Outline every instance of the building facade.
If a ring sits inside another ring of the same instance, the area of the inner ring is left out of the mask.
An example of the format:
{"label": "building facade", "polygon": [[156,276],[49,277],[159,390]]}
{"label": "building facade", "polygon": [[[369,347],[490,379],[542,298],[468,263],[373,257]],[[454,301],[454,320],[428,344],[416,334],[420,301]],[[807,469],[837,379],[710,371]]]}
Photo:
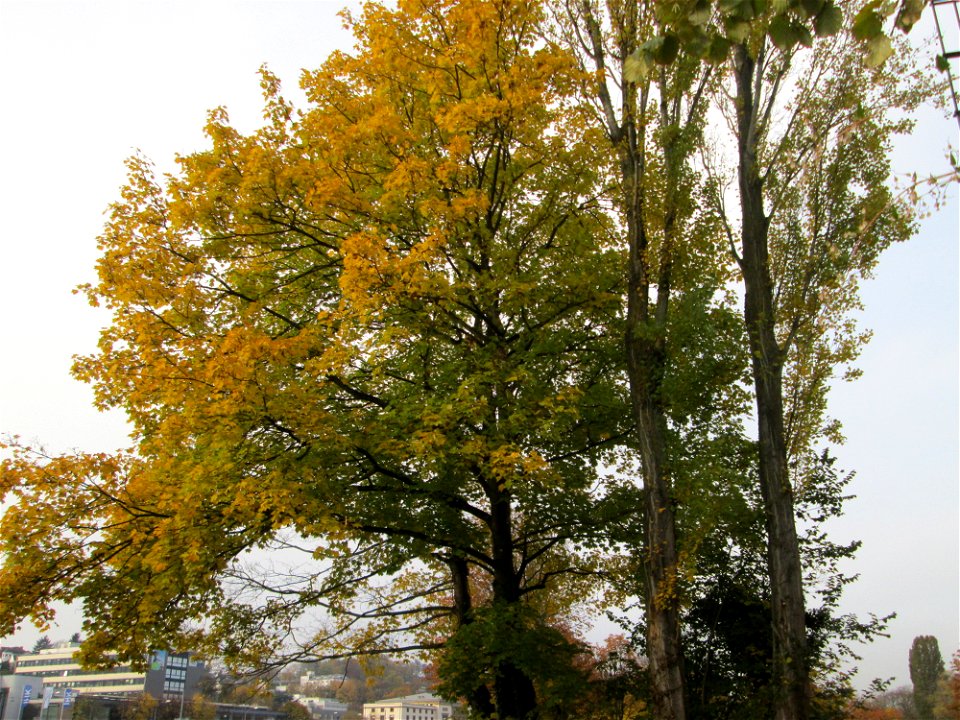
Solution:
{"label": "building facade", "polygon": [[348,705],[335,699],[331,698],[308,697],[300,695],[294,695],[294,701],[302,705],[307,709],[314,720],[341,720],[348,710]]}
{"label": "building facade", "polygon": [[120,665],[106,669],[90,670],[82,668],[75,657],[79,645],[75,643],[62,643],[51,648],[22,655],[17,660],[15,674],[38,678],[42,683],[42,689],[37,687],[33,702],[42,697],[42,690],[52,689],[51,704],[62,706],[65,695],[128,698],[148,693],[159,701],[178,702],[190,700],[199,680],[207,675],[207,670],[202,663],[191,660],[187,653],[155,652],[146,671],[135,670],[128,665]]}
{"label": "building facade", "polygon": [[21,708],[24,704],[36,699],[42,699],[43,691],[42,679],[38,677],[24,674],[14,674],[2,673],[0,677],[0,720],[18,720],[21,714]]}
{"label": "building facade", "polygon": [[438,697],[425,693],[395,698],[391,698],[372,703],[365,703],[363,707],[363,720],[446,720],[454,715],[454,706]]}
{"label": "building facade", "polygon": [[0,647],[0,672],[5,674],[12,673],[18,658],[28,653],[23,647]]}

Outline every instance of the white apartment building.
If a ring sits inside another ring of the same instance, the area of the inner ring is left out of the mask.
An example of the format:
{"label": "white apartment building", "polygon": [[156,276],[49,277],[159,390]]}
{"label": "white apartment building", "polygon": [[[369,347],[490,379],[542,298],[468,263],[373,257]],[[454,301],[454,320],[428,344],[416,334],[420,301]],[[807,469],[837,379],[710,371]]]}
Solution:
{"label": "white apartment building", "polygon": [[446,720],[452,717],[454,708],[452,704],[445,701],[438,697],[425,693],[422,693],[403,697],[386,699],[372,703],[365,703],[363,707],[363,720]]}
{"label": "white apartment building", "polygon": [[299,675],[299,682],[301,686],[312,684],[323,685],[328,685],[342,682],[344,678],[342,674],[318,674],[313,671],[307,671]]}
{"label": "white apartment building", "polygon": [[120,666],[104,670],[88,671],[82,669],[74,657],[78,647],[72,643],[64,643],[54,647],[23,655],[18,660],[15,673],[41,677],[43,681],[44,686],[82,688],[87,692],[94,692],[98,694],[126,694],[143,692],[146,673],[131,670],[128,666]]}
{"label": "white apartment building", "polygon": [[75,643],[62,643],[57,646],[34,653],[24,654],[18,658],[15,673],[41,678],[44,688],[52,687],[56,693],[55,697],[62,697],[64,690],[68,688],[85,695],[132,696],[146,691],[161,700],[177,700],[190,695],[197,681],[207,672],[201,663],[190,660],[188,655],[180,653],[156,652],[150,659],[149,669],[145,672],[136,671],[125,665],[99,670],[84,670],[74,657],[79,645]]}

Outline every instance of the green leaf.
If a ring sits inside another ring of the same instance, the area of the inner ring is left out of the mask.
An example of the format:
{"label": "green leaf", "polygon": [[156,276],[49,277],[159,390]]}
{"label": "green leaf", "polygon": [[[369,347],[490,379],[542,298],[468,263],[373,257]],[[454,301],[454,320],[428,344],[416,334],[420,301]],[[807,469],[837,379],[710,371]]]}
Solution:
{"label": "green leaf", "polygon": [[864,7],[854,18],[852,29],[852,33],[856,39],[861,40],[869,41],[883,34],[883,29],[882,25],[883,19],[881,15],[874,10],[872,4]]}
{"label": "green leaf", "polygon": [[801,0],[800,5],[803,11],[805,12],[807,17],[816,17],[823,9],[825,4],[825,0]]}
{"label": "green leaf", "polygon": [[682,45],[686,53],[694,57],[703,58],[708,54],[711,42],[711,38],[703,31],[697,28],[697,32],[689,33],[682,40]]}
{"label": "green leaf", "polygon": [[640,48],[629,56],[624,63],[624,77],[628,82],[635,83],[639,83],[647,78],[653,65],[649,51]]}
{"label": "green leaf", "polygon": [[881,34],[869,40],[867,47],[868,52],[866,61],[867,67],[878,67],[884,63],[893,53],[893,48],[890,38]]}
{"label": "green leaf", "polygon": [[654,18],[658,24],[670,26],[677,22],[679,19],[676,12],[677,8],[677,3],[657,3],[653,5],[653,14]]}
{"label": "green leaf", "polygon": [[723,63],[727,59],[732,43],[727,39],[721,36],[715,36],[711,41],[706,55],[708,62],[715,64]]}
{"label": "green leaf", "polygon": [[935,61],[937,70],[945,73],[949,72],[950,68],[950,64],[948,58],[943,55],[937,55]]}
{"label": "green leaf", "polygon": [[749,0],[746,0],[740,4],[736,11],[736,13],[740,19],[748,21],[752,20],[756,17],[757,13],[753,3]]}
{"label": "green leaf", "polygon": [[751,25],[747,22],[730,17],[725,19],[724,25],[727,38],[734,43],[741,43],[748,37]]}
{"label": "green leaf", "polygon": [[841,30],[843,22],[843,15],[841,9],[831,3],[824,6],[823,10],[816,17],[814,21],[814,29],[818,37],[825,37],[835,35]]}
{"label": "green leaf", "polygon": [[709,0],[697,0],[693,9],[688,16],[688,21],[693,25],[700,26],[708,23],[712,15],[712,7]]}
{"label": "green leaf", "polygon": [[769,27],[769,35],[774,45],[782,51],[787,51],[799,42],[800,39],[796,30],[796,25],[784,14],[778,14],[772,20]]}
{"label": "green leaf", "polygon": [[910,31],[915,23],[919,20],[925,5],[925,0],[902,0],[899,12],[896,19],[896,26],[905,33]]}
{"label": "green leaf", "polygon": [[677,57],[679,52],[680,44],[676,35],[669,33],[661,37],[662,41],[652,53],[653,58],[658,64],[665,65],[671,64]]}

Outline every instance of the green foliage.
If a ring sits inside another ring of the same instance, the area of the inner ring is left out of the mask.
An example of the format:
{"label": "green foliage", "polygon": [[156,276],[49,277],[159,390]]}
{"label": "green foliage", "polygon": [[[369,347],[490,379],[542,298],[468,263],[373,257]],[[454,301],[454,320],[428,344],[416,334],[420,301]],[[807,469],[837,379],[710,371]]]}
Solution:
{"label": "green foliage", "polygon": [[919,636],[914,638],[909,654],[909,665],[910,677],[913,684],[913,698],[918,717],[923,718],[932,717],[936,691],[940,679],[945,675],[944,666],[937,639],[932,636]]}
{"label": "green foliage", "polygon": [[844,9],[853,4],[826,0],[684,0],[680,2],[656,3],[654,11],[658,26],[658,33],[638,46],[629,59],[626,78],[633,82],[641,82],[656,65],[671,63],[677,58],[676,52],[664,52],[676,43],[687,54],[715,64],[726,60],[730,48],[737,44],[746,44],[755,50],[765,37],[782,52],[789,53],[798,47],[811,47],[815,38],[830,38],[846,31],[860,43],[861,52],[868,67],[880,67],[895,51],[887,25],[892,25],[907,34],[922,14],[925,0],[902,0],[898,4],[887,0],[871,0],[861,5],[856,14],[844,21]]}
{"label": "green foliage", "polygon": [[128,700],[122,704],[120,711],[121,720],[150,720],[158,708],[159,703],[153,696],[147,693],[142,693],[137,696]]}
{"label": "green foliage", "polygon": [[[772,669],[773,650],[769,582],[766,577],[764,523],[760,499],[742,482],[738,524],[732,524],[736,515],[728,509],[720,515],[730,523],[706,538],[699,548],[700,571],[691,592],[690,607],[684,617],[685,661],[691,717],[747,719],[766,716],[774,695]],[[848,668],[857,658],[855,647],[883,635],[890,616],[861,618],[837,612],[842,591],[855,577],[841,572],[841,563],[853,559],[860,543],[837,543],[824,531],[824,522],[841,514],[851,476],[838,473],[833,459],[824,452],[811,473],[804,492],[797,497],[797,512],[806,530],[800,538],[806,587],[817,600],[807,613],[806,623],[812,673],[816,689],[812,717],[844,717],[843,709],[853,694]]]}
{"label": "green foliage", "polygon": [[690,717],[717,718],[746,718],[762,717],[772,704],[771,676],[772,660],[772,640],[768,629],[770,625],[769,599],[766,593],[759,593],[754,583],[756,576],[738,573],[735,565],[733,572],[711,578],[712,583],[695,600],[685,618],[686,635],[685,652]]}
{"label": "green foliage", "polygon": [[567,638],[557,629],[543,623],[541,618],[526,608],[499,604],[477,610],[470,623],[460,628],[448,642],[439,665],[439,674],[442,681],[438,689],[445,697],[472,697],[479,687],[496,687],[498,678],[518,670],[532,679],[537,689],[540,712],[547,716],[561,708],[571,706],[585,688],[586,678],[584,671],[578,668],[574,660],[585,652],[585,648]]}

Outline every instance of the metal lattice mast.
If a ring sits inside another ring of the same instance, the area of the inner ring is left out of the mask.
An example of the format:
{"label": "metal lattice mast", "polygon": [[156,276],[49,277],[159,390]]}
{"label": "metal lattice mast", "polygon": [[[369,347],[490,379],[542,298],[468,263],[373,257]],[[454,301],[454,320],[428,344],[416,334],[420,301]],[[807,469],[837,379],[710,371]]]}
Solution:
{"label": "metal lattice mast", "polygon": [[955,117],[960,125],[960,104],[958,104],[958,73],[957,66],[960,61],[960,0],[931,0],[938,37],[940,41],[942,62],[938,63],[944,68],[949,78]]}

